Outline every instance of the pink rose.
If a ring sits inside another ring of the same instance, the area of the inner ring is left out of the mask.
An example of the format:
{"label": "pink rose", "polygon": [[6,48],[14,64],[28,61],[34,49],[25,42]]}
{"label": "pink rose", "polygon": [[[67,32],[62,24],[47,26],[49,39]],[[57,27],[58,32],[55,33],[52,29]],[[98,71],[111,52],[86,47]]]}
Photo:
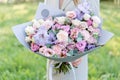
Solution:
{"label": "pink rose", "polygon": [[74,11],[68,11],[66,14],[66,16],[69,18],[73,18],[71,19],[76,18],[77,15],[76,14]]}
{"label": "pink rose", "polygon": [[72,29],[71,30],[70,36],[73,40],[76,39],[79,33],[79,29],[78,28],[74,28]]}
{"label": "pink rose", "polygon": [[85,48],[87,44],[86,41],[81,41],[77,43],[76,42],[76,46],[80,52],[84,52]]}
{"label": "pink rose", "polygon": [[53,56],[55,54],[54,50],[51,49],[46,47],[47,46],[40,48],[39,51],[40,53],[48,57]]}
{"label": "pink rose", "polygon": [[33,43],[31,43],[31,50],[34,52],[39,50],[39,46]]}
{"label": "pink rose", "polygon": [[62,49],[59,45],[55,45],[53,46],[52,47],[52,48],[55,52],[55,54],[59,55],[60,57]]}

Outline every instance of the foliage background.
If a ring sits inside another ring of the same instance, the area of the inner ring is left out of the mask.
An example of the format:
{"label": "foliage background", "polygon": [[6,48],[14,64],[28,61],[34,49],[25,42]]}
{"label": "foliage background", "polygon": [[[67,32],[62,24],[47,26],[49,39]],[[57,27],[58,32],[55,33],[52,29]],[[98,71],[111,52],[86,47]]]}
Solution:
{"label": "foliage background", "polygon": [[[46,80],[46,59],[31,52],[24,48],[18,41],[15,37],[11,29],[13,27],[12,26],[26,22],[32,20],[34,17],[34,15],[38,5],[38,2],[26,2],[28,3],[10,4],[4,4],[0,3],[0,80]],[[120,6],[112,4],[114,3],[112,2],[101,2],[101,16],[102,16],[104,21],[103,26],[103,28],[110,31],[114,33],[115,35],[105,46],[96,51],[91,54],[89,54],[89,80],[120,80],[120,36]]]}

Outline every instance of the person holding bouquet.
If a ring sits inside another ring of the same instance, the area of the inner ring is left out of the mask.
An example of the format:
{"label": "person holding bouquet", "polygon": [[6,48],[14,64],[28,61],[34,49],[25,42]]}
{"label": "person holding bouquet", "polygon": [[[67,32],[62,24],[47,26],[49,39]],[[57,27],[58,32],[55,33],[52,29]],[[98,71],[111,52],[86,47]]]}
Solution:
{"label": "person holding bouquet", "polygon": [[[45,0],[45,4],[55,8],[60,9],[66,12],[67,11],[73,10],[78,4],[87,1],[85,0]],[[88,80],[88,55],[84,56],[82,58],[78,59],[77,60],[72,62],[72,65],[78,67],[74,69],[76,70],[75,71],[77,80]],[[54,74],[54,70],[52,73],[53,80],[73,80],[73,75],[72,71],[68,72],[67,74],[62,73],[58,74],[60,73],[56,74]],[[97,16],[99,16],[99,0],[89,0],[90,7],[91,7]],[[48,60],[48,62],[47,69],[49,70],[51,63],[50,64],[51,60]],[[48,80],[50,80],[49,77],[51,76],[48,76]],[[49,74],[49,71],[48,72]]]}

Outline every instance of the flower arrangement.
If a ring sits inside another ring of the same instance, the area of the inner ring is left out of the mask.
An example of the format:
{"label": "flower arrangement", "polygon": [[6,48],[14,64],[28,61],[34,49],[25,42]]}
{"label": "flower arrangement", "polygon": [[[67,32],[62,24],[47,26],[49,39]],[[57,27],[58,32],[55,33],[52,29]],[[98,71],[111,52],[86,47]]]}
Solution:
{"label": "flower arrangement", "polygon": [[[90,50],[94,48],[98,47],[98,41],[100,34],[100,30],[99,26],[101,23],[101,21],[99,17],[93,14],[91,10],[90,10],[88,6],[86,6],[87,4],[82,5],[80,4],[75,10],[66,12],[65,15],[66,16],[61,16],[53,17],[51,16],[44,19],[32,20],[32,24],[27,26],[25,29],[26,36],[25,40],[29,45],[32,51],[34,52],[38,52],[38,53],[48,57],[64,58],[70,56],[74,56],[78,54],[82,54],[82,53]],[[75,67],[77,67],[76,65]]]}
{"label": "flower arrangement", "polygon": [[[113,33],[107,31],[102,29],[101,26],[101,21],[99,17],[94,14],[89,5],[87,2],[84,2],[79,5],[73,11],[69,11],[65,13],[62,11],[58,9],[55,9],[51,8],[48,6],[41,3],[39,5],[38,9],[36,13],[35,19],[29,22],[15,26],[12,28],[15,35],[22,45],[27,48],[38,54],[47,58],[50,59],[51,62],[55,61],[55,65],[54,63],[49,63],[53,66],[54,64],[54,68],[57,72],[61,73],[62,72],[67,73],[71,68],[74,74],[74,78],[75,78],[75,74],[74,69],[73,67],[77,67],[79,63],[81,60],[80,56],[81,57],[87,54],[103,45],[110,40],[110,39],[113,35]],[[50,72],[52,71],[52,67],[50,65],[50,69],[48,73],[51,74]],[[41,12],[41,16],[40,14]]]}

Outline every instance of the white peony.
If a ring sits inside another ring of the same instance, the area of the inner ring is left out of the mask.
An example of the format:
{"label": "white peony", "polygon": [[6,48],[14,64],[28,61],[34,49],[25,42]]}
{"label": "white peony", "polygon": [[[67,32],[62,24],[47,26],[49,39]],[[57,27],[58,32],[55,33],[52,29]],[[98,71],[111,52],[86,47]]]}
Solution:
{"label": "white peony", "polygon": [[73,20],[72,19],[72,24],[76,26],[80,26],[81,21],[77,19]]}
{"label": "white peony", "polygon": [[40,26],[39,20],[38,22],[35,18],[33,21],[32,19],[34,29],[35,28],[39,28]]}
{"label": "white peony", "polygon": [[64,24],[66,19],[66,17],[56,17],[56,21],[60,24]]}
{"label": "white peony", "polygon": [[30,40],[32,39],[28,36],[29,37],[25,37],[25,41],[28,42],[32,41]]}
{"label": "white peony", "polygon": [[35,33],[35,31],[33,27],[31,26],[27,26],[25,29],[25,31],[27,35],[31,35]]}
{"label": "white peony", "polygon": [[68,33],[62,30],[61,29],[57,35],[58,42],[59,41],[63,41],[67,42],[68,40]]}
{"label": "white peony", "polygon": [[83,18],[85,19],[83,20],[87,20],[86,21],[90,19],[92,17],[88,14],[84,14]]}

